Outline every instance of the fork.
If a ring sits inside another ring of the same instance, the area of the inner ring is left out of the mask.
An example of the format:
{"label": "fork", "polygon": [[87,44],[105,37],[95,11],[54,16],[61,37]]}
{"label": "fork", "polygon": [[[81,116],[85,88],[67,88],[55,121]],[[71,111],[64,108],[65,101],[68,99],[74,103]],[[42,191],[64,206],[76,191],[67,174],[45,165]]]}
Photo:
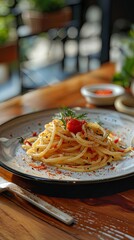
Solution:
{"label": "fork", "polygon": [[[61,221],[68,225],[71,225],[74,221],[74,219],[72,217],[60,210],[48,203],[43,200],[34,194],[26,190],[21,188],[17,185],[11,182],[6,181],[6,180],[1,177],[0,178],[0,192],[7,190],[11,192],[15,193],[22,198],[26,200],[42,210],[47,213]],[[9,139],[4,137],[0,137],[0,142],[2,154],[10,159],[12,159],[11,151],[12,149],[12,144],[19,142],[19,139],[17,138],[13,138]]]}
{"label": "fork", "polygon": [[55,207],[43,200],[36,195],[26,190],[11,182],[5,180],[4,178],[0,177],[0,193],[7,190],[16,194],[25,200],[29,202],[37,207],[48,214],[49,214],[59,220],[68,225],[70,225],[75,222],[74,221],[73,217],[67,214]]}

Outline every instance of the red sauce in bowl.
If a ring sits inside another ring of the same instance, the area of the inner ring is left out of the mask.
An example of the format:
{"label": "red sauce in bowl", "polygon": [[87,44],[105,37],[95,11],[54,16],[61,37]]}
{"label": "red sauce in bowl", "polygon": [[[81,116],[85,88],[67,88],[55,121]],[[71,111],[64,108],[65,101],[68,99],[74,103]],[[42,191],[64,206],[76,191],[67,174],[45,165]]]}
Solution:
{"label": "red sauce in bowl", "polygon": [[99,89],[93,92],[96,94],[99,95],[110,95],[114,92],[110,89]]}

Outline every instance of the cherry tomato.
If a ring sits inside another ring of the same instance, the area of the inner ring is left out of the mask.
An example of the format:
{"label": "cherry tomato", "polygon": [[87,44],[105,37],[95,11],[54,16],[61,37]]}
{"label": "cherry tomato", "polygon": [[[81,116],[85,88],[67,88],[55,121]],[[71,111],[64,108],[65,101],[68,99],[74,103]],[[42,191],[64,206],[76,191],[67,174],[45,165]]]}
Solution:
{"label": "cherry tomato", "polygon": [[37,136],[37,132],[33,132],[32,136],[35,137],[33,136]]}
{"label": "cherry tomato", "polygon": [[75,135],[77,132],[81,132],[82,130],[82,125],[83,125],[85,121],[81,121],[77,119],[71,118],[73,119],[68,120],[67,123],[67,128],[69,131],[74,133]]}

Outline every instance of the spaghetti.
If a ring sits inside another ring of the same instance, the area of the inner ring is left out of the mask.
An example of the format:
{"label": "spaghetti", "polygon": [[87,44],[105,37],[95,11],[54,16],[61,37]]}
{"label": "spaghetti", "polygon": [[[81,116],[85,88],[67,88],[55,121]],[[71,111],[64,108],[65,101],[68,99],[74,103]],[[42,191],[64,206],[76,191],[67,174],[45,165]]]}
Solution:
{"label": "spaghetti", "polygon": [[31,157],[33,161],[37,161],[41,162],[45,165],[53,166],[71,171],[82,172],[92,171],[103,167],[110,164],[113,161],[122,160],[125,155],[132,150],[132,147],[125,147],[121,141],[121,139],[117,137],[111,132],[108,130],[103,128],[100,124],[93,122],[88,122],[84,120],[80,120],[76,118],[69,117],[65,117],[64,121],[60,119],[54,119],[49,123],[45,125],[45,129],[38,136],[34,136],[24,140],[22,147],[26,152],[27,155]]}

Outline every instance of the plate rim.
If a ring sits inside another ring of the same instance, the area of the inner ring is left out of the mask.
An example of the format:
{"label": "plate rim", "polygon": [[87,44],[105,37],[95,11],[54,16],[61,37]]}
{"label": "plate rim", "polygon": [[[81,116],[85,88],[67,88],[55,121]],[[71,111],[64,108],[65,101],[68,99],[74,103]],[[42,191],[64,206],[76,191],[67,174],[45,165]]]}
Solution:
{"label": "plate rim", "polygon": [[103,179],[89,180],[78,181],[78,180],[63,180],[56,179],[42,178],[37,176],[33,176],[25,173],[23,173],[11,168],[4,164],[0,162],[0,167],[2,167],[12,173],[19,177],[21,177],[25,179],[34,181],[46,184],[50,184],[65,185],[86,185],[99,183],[103,183],[115,181],[128,178],[134,176],[134,172],[126,174],[119,176],[108,178]]}
{"label": "plate rim", "polygon": [[[134,172],[128,173],[118,176],[116,176],[108,178],[84,180],[74,180],[56,179],[52,179],[40,177],[33,175],[28,174],[24,172],[19,171],[8,166],[1,161],[1,158],[0,160],[0,167],[2,167],[12,173],[18,176],[29,180],[47,183],[51,184],[55,184],[64,185],[62,184],[69,185],[83,185],[98,183],[116,181],[114,180],[119,180],[130,177],[134,176]],[[0,131],[1,129],[1,128],[6,126],[6,125],[11,123],[17,120],[22,119],[26,117],[28,117],[32,115],[36,115],[35,116],[43,113],[52,112],[57,112],[62,108],[58,107],[60,108],[50,108],[32,112],[20,115],[13,118],[5,122],[0,125]],[[70,109],[79,110],[84,110],[88,111],[92,113],[93,112],[99,113],[102,111],[108,113],[113,113],[126,118],[131,121],[134,122],[134,121],[133,117],[126,114],[117,112],[116,110],[112,110],[100,108],[89,109],[88,107],[73,107]]]}

